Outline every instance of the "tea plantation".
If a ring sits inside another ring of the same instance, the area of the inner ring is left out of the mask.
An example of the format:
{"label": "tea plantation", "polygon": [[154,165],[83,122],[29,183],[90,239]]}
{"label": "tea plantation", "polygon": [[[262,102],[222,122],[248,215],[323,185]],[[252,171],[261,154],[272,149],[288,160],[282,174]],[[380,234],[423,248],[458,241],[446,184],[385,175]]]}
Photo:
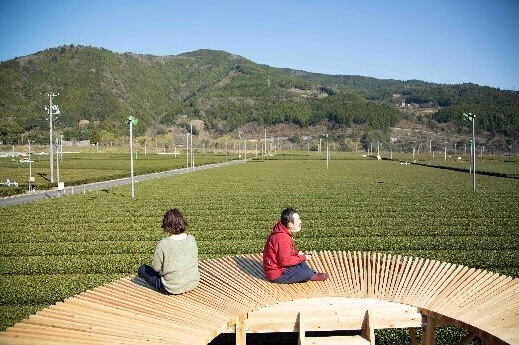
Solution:
{"label": "tea plantation", "polygon": [[519,180],[488,176],[477,176],[478,191],[472,192],[472,178],[470,174],[415,165],[402,165],[397,162],[366,159],[331,160],[328,171],[323,160],[252,160],[243,164],[202,171],[135,184],[135,199],[130,199],[130,186],[49,200],[43,202],[0,208],[0,329],[2,330],[42,308],[85,290],[124,276],[133,275],[140,264],[150,262],[155,245],[163,234],[160,226],[163,213],[169,208],[178,207],[189,222],[188,231],[196,236],[201,259],[234,254],[261,252],[265,240],[284,206],[293,206],[300,212],[304,230],[296,235],[296,246],[302,250],[355,250],[394,253],[434,259],[490,270],[515,277],[519,276]]}

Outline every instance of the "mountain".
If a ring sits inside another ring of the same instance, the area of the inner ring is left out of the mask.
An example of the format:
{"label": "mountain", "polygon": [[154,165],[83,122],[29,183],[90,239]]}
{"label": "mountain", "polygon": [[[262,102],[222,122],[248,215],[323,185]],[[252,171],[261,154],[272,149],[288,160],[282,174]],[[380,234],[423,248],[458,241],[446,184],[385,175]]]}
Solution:
{"label": "mountain", "polygon": [[252,124],[262,128],[287,124],[295,128],[309,128],[320,126],[335,133],[335,137],[340,137],[340,132],[349,134],[354,141],[388,140],[394,128],[405,127],[454,135],[465,135],[469,126],[463,122],[463,111],[478,114],[476,124],[478,133],[490,140],[498,141],[502,147],[519,141],[519,93],[471,84],[451,85],[436,84],[415,80],[406,81],[384,80],[361,76],[327,75],[257,64],[243,57],[221,51],[201,50],[173,56],[154,56],[129,53],[119,54],[103,49],[82,46],[68,45],[39,52],[0,63],[0,136],[3,143],[18,143],[24,136],[36,142],[48,143],[48,116],[44,107],[49,104],[48,92],[59,93],[53,100],[61,108],[53,126],[67,139],[99,141],[111,137],[126,136],[128,130],[126,122],[129,115],[139,118],[139,125],[134,128],[135,134],[152,137],[174,131],[185,132],[194,119],[204,124],[196,130],[207,132],[211,138],[235,132]]}

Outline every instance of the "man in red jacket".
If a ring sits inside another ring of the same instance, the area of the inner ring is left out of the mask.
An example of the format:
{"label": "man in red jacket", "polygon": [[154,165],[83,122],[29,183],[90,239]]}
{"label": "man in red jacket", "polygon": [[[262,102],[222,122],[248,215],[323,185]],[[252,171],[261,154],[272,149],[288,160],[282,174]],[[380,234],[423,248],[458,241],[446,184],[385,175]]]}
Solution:
{"label": "man in red jacket", "polygon": [[311,255],[295,250],[292,237],[293,233],[301,231],[301,222],[299,214],[292,208],[288,208],[282,211],[281,219],[274,227],[264,246],[263,255],[263,266],[267,280],[276,283],[288,283],[305,282],[311,280],[325,280],[329,277],[327,273],[317,273],[309,267],[305,260],[311,259]]}

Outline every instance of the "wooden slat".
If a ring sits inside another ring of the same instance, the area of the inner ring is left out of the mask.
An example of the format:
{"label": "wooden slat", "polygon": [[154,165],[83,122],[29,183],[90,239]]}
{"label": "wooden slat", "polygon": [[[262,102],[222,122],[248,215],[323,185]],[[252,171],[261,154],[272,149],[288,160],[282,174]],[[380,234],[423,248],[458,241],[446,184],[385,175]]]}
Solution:
{"label": "wooden slat", "polygon": [[432,282],[430,281],[430,277],[434,276],[438,270],[440,266],[440,262],[432,260],[426,260],[420,268],[420,272],[416,280],[414,285],[410,287],[408,294],[406,296],[406,302],[412,305],[421,305],[425,304],[425,299],[424,295],[426,295],[427,287],[429,287]]}
{"label": "wooden slat", "polygon": [[409,265],[409,270],[408,275],[401,285],[398,292],[395,297],[395,301],[403,303],[407,298],[410,288],[414,285],[416,277],[418,276],[419,270],[423,262],[423,259],[415,258],[410,258]]}

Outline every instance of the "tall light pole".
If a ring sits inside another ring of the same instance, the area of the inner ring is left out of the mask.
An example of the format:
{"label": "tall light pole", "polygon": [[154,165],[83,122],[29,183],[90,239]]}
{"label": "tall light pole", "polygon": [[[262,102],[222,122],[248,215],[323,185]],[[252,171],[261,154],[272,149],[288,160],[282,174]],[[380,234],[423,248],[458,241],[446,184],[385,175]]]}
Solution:
{"label": "tall light pole", "polygon": [[55,94],[52,92],[46,94],[49,98],[49,107],[45,106],[45,110],[47,111],[49,118],[49,127],[50,131],[49,138],[49,150],[50,172],[50,179],[52,184],[54,182],[53,165],[53,133],[52,135],[53,129],[53,115],[59,115],[60,113],[58,105],[53,105],[52,100],[54,96],[59,96],[59,93]]}
{"label": "tall light pole", "polygon": [[194,170],[194,155],[193,138],[193,126],[191,122],[190,131],[190,143],[191,163],[191,169]]}
{"label": "tall light pole", "polygon": [[266,130],[265,128],[265,132],[264,139],[265,147],[264,156],[268,155],[267,154],[267,141]]}
{"label": "tall light pole", "polygon": [[59,149],[59,138],[57,138],[55,139],[56,151],[56,170],[57,174],[58,192],[58,198],[60,195],[60,184],[59,165],[60,158]]}
{"label": "tall light pole", "polygon": [[31,191],[32,191],[32,162],[31,147],[31,143],[29,139],[28,141],[28,145],[29,153],[28,151],[29,163],[29,177],[28,190]]}
{"label": "tall light pole", "polygon": [[238,152],[239,154],[238,159],[242,160],[241,159],[241,136],[242,132],[240,130],[238,133],[239,138],[238,139]]}
{"label": "tall light pole", "polygon": [[475,155],[476,150],[475,131],[475,121],[476,115],[471,113],[465,114],[467,113],[463,113],[465,119],[472,122],[472,153],[471,151],[472,157],[472,163],[473,183],[473,191],[476,191],[476,168],[475,164],[476,154]]}
{"label": "tall light pole", "polygon": [[129,124],[130,139],[130,143],[131,171],[131,194],[132,200],[134,197],[134,181],[133,162],[133,140],[132,138],[133,134],[132,127],[138,123],[138,119],[133,117],[134,116],[129,116],[128,119],[127,123]]}
{"label": "tall light pole", "polygon": [[190,156],[189,143],[189,133],[187,133],[186,136],[186,169],[190,168],[189,167]]}
{"label": "tall light pole", "polygon": [[326,134],[326,151],[327,167],[327,171],[329,168],[330,154],[329,149],[329,145],[328,134]]}

